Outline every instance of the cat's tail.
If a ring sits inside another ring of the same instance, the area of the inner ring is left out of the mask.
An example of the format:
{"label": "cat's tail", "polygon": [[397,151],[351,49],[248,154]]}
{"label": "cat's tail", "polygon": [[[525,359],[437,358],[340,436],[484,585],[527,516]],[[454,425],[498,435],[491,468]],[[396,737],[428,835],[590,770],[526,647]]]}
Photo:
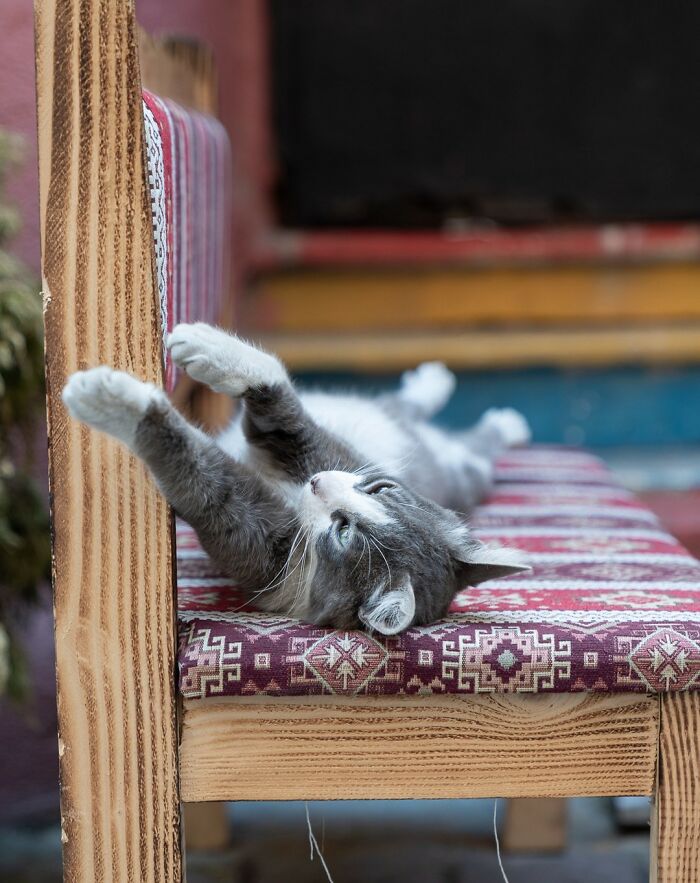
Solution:
{"label": "cat's tail", "polygon": [[401,385],[396,395],[400,402],[410,407],[416,416],[423,419],[429,419],[444,408],[453,393],[456,386],[456,379],[453,373],[441,362],[428,362],[420,365],[413,370],[405,372],[401,378]]}

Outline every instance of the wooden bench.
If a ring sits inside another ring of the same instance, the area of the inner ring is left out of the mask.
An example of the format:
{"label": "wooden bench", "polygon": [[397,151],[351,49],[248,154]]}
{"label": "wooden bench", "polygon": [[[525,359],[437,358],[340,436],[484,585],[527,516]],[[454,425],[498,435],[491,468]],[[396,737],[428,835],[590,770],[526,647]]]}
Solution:
{"label": "wooden bench", "polygon": [[143,122],[141,65],[150,78],[166,62],[183,90],[169,93],[186,102],[200,101],[185,83],[196,78],[200,57],[171,45],[141,48],[131,0],[36,0],[43,285],[46,331],[63,852],[66,881],[175,881],[183,879],[181,801],[387,797],[565,796],[643,793],[654,797],[652,879],[664,883],[696,883],[700,877],[700,693],[655,694],[577,693],[536,696],[520,695],[263,698],[224,702],[180,702],[176,686],[174,546],[171,514],[139,464],[117,443],[70,422],[61,402],[60,392],[71,371],[103,362],[161,384],[163,360]]}

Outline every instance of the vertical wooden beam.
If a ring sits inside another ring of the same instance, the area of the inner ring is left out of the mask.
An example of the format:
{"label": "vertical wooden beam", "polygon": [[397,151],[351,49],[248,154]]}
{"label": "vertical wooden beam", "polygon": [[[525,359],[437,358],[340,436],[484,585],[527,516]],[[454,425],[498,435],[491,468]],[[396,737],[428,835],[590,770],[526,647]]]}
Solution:
{"label": "vertical wooden beam", "polygon": [[149,197],[146,181],[140,74],[132,0],[35,0],[43,285],[45,316],[53,538],[53,561],[64,874],[67,881],[179,881],[181,872],[175,681],[175,629],[170,515],[139,463],[111,440],[70,421],[61,403],[61,391],[69,373],[103,362],[158,383],[162,382],[162,362]]}
{"label": "vertical wooden beam", "polygon": [[661,708],[657,790],[653,816],[651,876],[652,883],[697,883],[700,879],[700,693],[678,693],[661,696]]}

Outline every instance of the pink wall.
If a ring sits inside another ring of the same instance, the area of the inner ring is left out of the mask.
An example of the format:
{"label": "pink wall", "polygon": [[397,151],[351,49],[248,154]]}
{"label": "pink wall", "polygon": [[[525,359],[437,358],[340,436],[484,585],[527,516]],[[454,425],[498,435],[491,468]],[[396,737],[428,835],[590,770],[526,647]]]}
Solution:
{"label": "pink wall", "polygon": [[11,199],[16,203],[22,214],[23,228],[13,245],[13,250],[38,273],[39,269],[39,234],[35,114],[33,14],[31,0],[0,0],[0,126],[21,133],[26,139],[27,147],[24,166],[10,174],[8,192]]}
{"label": "pink wall", "polygon": [[[267,72],[265,14],[265,0],[136,0],[137,19],[150,33],[192,36],[208,43],[214,49],[220,81],[220,115],[231,136],[234,160],[234,251],[241,269],[251,239],[267,221],[269,214],[263,193],[268,192],[273,170],[267,122]],[[36,166],[33,18],[32,0],[0,0],[0,125],[25,135],[27,144],[25,165],[11,176],[9,194],[22,213],[24,228],[15,241],[13,250],[38,272],[39,268],[38,193]]]}

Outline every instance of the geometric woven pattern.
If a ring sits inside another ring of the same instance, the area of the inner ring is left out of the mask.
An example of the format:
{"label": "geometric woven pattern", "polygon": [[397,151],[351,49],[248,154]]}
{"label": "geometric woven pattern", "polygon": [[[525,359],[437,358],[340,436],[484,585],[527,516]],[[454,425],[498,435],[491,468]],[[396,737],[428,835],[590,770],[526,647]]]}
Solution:
{"label": "geometric woven pattern", "polygon": [[601,460],[587,453],[561,448],[534,447],[510,452],[499,462],[494,495],[475,512],[471,523],[483,540],[519,548],[528,555],[534,571],[464,589],[455,599],[447,619],[391,637],[317,628],[287,617],[258,612],[246,605],[232,581],[218,574],[187,525],[178,524],[179,664],[181,694],[187,698],[245,695],[345,694],[518,693],[589,691],[661,691],[700,690],[700,564],[660,526],[654,515],[615,481]]}

